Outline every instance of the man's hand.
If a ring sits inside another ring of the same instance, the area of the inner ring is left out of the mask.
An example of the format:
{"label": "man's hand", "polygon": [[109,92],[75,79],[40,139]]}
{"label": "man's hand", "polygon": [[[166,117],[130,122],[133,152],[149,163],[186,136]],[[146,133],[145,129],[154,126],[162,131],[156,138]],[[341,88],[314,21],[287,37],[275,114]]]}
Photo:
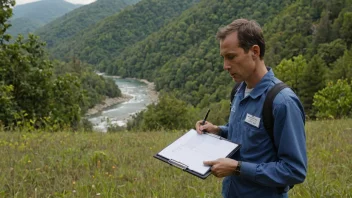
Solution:
{"label": "man's hand", "polygon": [[211,170],[213,175],[219,178],[231,175],[233,175],[236,168],[238,164],[238,161],[228,158],[222,158],[212,161],[203,161],[204,165],[207,165],[212,166]]}
{"label": "man's hand", "polygon": [[220,128],[218,126],[214,125],[211,123],[207,121],[206,121],[204,125],[201,125],[203,121],[204,120],[200,120],[196,122],[196,130],[198,134],[203,134],[203,132],[201,131],[205,130],[207,132],[211,133],[216,134],[218,135],[220,131]]}

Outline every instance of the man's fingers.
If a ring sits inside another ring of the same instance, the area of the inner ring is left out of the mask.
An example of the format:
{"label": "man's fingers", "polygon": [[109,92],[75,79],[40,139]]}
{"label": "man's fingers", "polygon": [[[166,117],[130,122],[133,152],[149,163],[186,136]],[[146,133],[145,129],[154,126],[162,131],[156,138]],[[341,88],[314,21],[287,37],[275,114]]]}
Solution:
{"label": "man's fingers", "polygon": [[196,129],[198,134],[203,134],[204,126],[202,124],[203,121],[201,120],[197,122],[196,125]]}
{"label": "man's fingers", "polygon": [[203,164],[206,165],[211,166],[216,164],[218,162],[216,161],[204,161]]}

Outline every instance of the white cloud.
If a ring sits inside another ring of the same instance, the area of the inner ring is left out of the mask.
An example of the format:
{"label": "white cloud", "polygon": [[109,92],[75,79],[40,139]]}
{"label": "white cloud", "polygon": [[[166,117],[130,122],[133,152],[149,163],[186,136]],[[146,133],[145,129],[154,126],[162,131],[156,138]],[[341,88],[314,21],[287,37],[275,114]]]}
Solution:
{"label": "white cloud", "polygon": [[65,0],[65,1],[75,4],[89,4],[97,0]]}
{"label": "white cloud", "polygon": [[[96,0],[65,0],[65,1],[75,4],[88,4],[93,2]],[[16,5],[19,5],[33,2],[38,1],[40,0],[16,0]]]}
{"label": "white cloud", "polygon": [[22,4],[34,2],[39,0],[17,0],[16,3],[16,5],[21,5]]}

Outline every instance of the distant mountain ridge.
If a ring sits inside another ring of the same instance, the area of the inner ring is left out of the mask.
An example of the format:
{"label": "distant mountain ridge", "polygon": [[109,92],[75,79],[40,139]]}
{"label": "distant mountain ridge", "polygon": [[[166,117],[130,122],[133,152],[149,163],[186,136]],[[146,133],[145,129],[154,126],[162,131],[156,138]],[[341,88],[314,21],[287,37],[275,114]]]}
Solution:
{"label": "distant mountain ridge", "polygon": [[9,28],[8,33],[16,37],[19,34],[26,35],[31,32],[32,32],[66,13],[71,11],[81,6],[82,5],[74,4],[70,3],[63,0],[44,0],[36,2],[15,6],[13,10],[13,15],[10,20],[12,27]]}
{"label": "distant mountain ridge", "polygon": [[45,41],[48,47],[54,46],[61,42],[74,36],[79,32],[85,29],[103,19],[119,12],[127,7],[140,1],[138,0],[99,0],[89,4],[81,7],[77,9],[73,12],[68,13],[39,29],[34,33],[40,36],[41,40]]}

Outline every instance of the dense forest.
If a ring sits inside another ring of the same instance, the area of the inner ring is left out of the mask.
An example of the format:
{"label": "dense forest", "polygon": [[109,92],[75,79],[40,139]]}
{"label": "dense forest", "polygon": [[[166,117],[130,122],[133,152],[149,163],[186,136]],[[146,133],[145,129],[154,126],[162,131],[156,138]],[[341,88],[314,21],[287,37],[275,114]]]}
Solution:
{"label": "dense forest", "polygon": [[117,97],[121,96],[121,92],[113,81],[109,80],[97,75],[91,65],[86,64],[73,57],[71,61],[66,63],[49,59],[44,50],[44,43],[40,42],[36,36],[30,34],[28,39],[24,40],[23,36],[19,36],[15,41],[11,42],[11,36],[5,33],[10,26],[6,21],[11,17],[14,1],[1,1],[0,20],[0,128],[10,129],[19,127],[28,130],[42,128],[53,131],[68,127],[76,130],[84,127],[82,120],[83,115],[87,110],[107,97]]}
{"label": "dense forest", "polygon": [[[181,0],[177,1],[161,0],[157,1],[145,0],[125,10],[91,26],[78,34],[57,44],[57,45],[49,49],[52,55],[57,58],[67,57],[67,54],[75,54],[80,60],[103,67],[107,65],[111,65],[111,60],[118,55],[125,48],[132,45],[137,42],[142,40],[152,33],[158,30],[173,18],[180,15],[185,10],[198,1],[199,0]],[[57,30],[52,30],[50,31],[54,32]]]}
{"label": "dense forest", "polygon": [[[144,40],[124,50],[114,61],[106,71],[115,74],[140,78],[146,78],[155,82],[158,90],[174,94],[175,100],[180,99],[195,107],[202,109],[212,106],[228,110],[225,106],[228,101],[230,91],[233,85],[230,78],[222,68],[222,61],[219,55],[218,44],[214,37],[218,27],[230,23],[233,19],[242,17],[256,20],[263,26],[267,47],[267,52],[265,58],[267,65],[273,67],[277,76],[288,84],[299,96],[305,108],[308,117],[312,119],[320,118],[339,118],[351,116],[352,109],[351,86],[352,75],[351,46],[352,24],[351,20],[352,2],[343,0],[331,2],[314,0],[308,1],[296,0],[298,1],[244,1],[202,1],[195,7],[189,9],[167,26]],[[142,121],[149,119],[151,111],[158,109],[156,106],[153,110],[149,109],[143,115],[139,115],[132,125],[142,127],[147,124]],[[222,119],[212,118],[219,123],[226,123],[227,113],[220,111]],[[169,127],[166,123],[163,127]]]}

